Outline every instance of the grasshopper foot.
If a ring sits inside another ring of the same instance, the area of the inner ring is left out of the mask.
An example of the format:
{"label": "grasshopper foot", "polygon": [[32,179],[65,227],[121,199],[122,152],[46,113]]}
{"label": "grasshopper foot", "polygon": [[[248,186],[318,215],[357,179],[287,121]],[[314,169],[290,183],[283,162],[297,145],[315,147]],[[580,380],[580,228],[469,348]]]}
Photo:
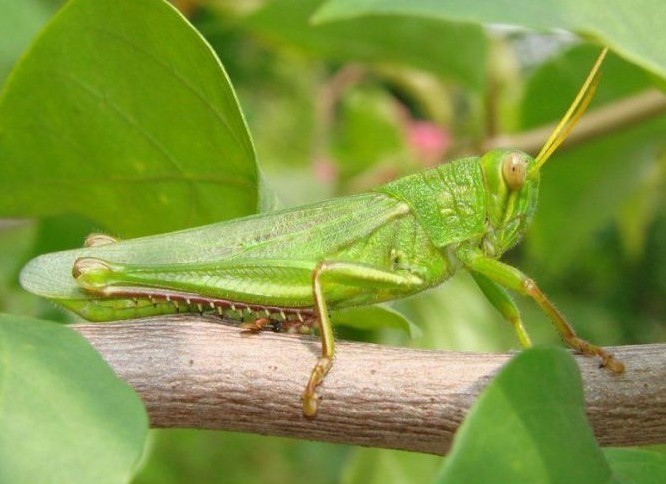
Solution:
{"label": "grasshopper foot", "polygon": [[303,415],[307,418],[315,418],[318,410],[319,398],[316,392],[316,388],[322,383],[324,378],[332,366],[332,358],[328,357],[320,357],[313,369],[309,380],[302,397]]}
{"label": "grasshopper foot", "polygon": [[578,337],[573,337],[568,342],[571,347],[588,356],[597,356],[601,361],[600,366],[606,368],[616,374],[622,374],[625,370],[625,365],[620,361],[614,358],[612,355],[602,348],[592,344]]}
{"label": "grasshopper foot", "polygon": [[316,416],[318,411],[319,399],[318,395],[315,393],[310,394],[304,393],[302,397],[303,414],[306,418],[310,419],[314,419]]}
{"label": "grasshopper foot", "polygon": [[616,374],[622,374],[625,370],[625,365],[620,361],[616,359],[610,354],[606,353],[602,358],[601,366],[606,368],[612,372]]}

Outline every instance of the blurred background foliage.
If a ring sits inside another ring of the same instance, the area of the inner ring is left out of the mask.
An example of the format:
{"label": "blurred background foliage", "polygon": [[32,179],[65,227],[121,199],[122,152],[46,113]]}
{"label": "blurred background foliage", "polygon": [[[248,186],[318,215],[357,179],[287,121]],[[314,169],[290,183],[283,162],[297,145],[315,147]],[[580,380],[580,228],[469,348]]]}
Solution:
{"label": "blurred background foliage", "polygon": [[[229,74],[252,135],[267,191],[275,192],[279,205],[290,206],[363,191],[392,179],[458,157],[479,153],[498,135],[522,132],[561,118],[576,93],[600,48],[567,33],[540,34],[522,29],[428,18],[378,15],[315,25],[308,20],[321,4],[320,0],[232,1],[181,0],[172,2],[211,44]],[[666,115],[644,119],[556,153],[543,172],[539,212],[524,242],[504,259],[531,274],[571,320],[582,336],[605,346],[666,341]],[[389,471],[393,482],[415,482],[433,476],[441,459],[431,456],[220,432],[154,430],[136,483],[286,481],[360,482]],[[503,351],[519,349],[511,329],[495,313],[465,273],[435,290],[393,306],[419,324],[423,334],[412,341],[405,332],[380,329],[369,331],[339,327],[340,337],[426,348],[486,351]],[[68,322],[73,317],[20,289],[16,278],[21,266],[35,254],[78,246],[89,231],[109,229],[83,216],[64,213],[30,221],[6,219],[0,227],[0,311]],[[0,0],[0,84],[39,30],[62,2],[45,0]],[[664,79],[610,54],[591,110],[655,86],[664,86]],[[529,330],[538,343],[558,343],[558,336],[531,301],[519,300]]]}

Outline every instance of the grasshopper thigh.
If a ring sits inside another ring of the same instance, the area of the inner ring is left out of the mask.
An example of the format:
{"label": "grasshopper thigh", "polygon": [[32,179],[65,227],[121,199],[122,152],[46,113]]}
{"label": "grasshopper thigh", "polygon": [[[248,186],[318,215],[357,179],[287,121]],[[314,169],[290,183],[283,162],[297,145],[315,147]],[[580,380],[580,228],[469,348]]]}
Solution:
{"label": "grasshopper thigh", "polygon": [[88,292],[109,297],[119,294],[129,294],[137,289],[146,288],[173,290],[245,303],[278,306],[312,307],[311,272],[316,263],[311,261],[296,261],[257,259],[239,260],[228,260],[199,264],[120,264],[94,257],[83,257],[76,260],[73,267],[73,273],[78,285]]}
{"label": "grasshopper thigh", "polygon": [[[351,302],[356,305],[369,304],[415,292],[423,288],[427,283],[417,275],[403,270],[391,271],[376,265],[336,260],[327,260],[319,262],[254,259],[239,261],[225,261],[221,264],[179,265],[168,266],[150,265],[115,264],[89,257],[76,260],[73,271],[79,285],[87,290],[109,297],[115,294],[131,295],[135,291],[140,293],[151,287],[182,290],[194,294],[223,297],[230,301],[249,303],[312,308],[319,326],[322,343],[322,353],[311,373],[303,395],[303,412],[306,417],[315,417],[318,407],[318,397],[315,391],[331,368],[335,350],[333,332],[328,312],[329,303],[336,307],[361,293],[362,297]],[[279,275],[277,286],[265,281]]]}
{"label": "grasshopper thigh", "polygon": [[[74,262],[73,273],[76,283],[87,292],[109,297],[119,294],[128,294],[139,288],[150,288],[174,290],[251,304],[292,307],[313,308],[312,274],[319,262],[310,260],[256,259],[236,259],[220,261],[215,263],[158,265],[120,264],[94,257],[81,257]],[[333,307],[368,304],[397,297],[424,283],[420,278],[404,271],[392,272],[377,265],[348,262],[338,264],[334,277],[330,277],[326,286],[326,299]]]}

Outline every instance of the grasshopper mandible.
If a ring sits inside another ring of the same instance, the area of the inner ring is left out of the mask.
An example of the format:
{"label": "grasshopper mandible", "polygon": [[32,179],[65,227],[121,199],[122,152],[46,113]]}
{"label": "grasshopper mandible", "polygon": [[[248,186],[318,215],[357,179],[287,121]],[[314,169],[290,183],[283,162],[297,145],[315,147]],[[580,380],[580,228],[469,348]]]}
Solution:
{"label": "grasshopper mandible", "polygon": [[[303,415],[314,418],[319,407],[316,391],[334,362],[334,338],[328,311],[398,299],[441,284],[461,268],[468,270],[489,300],[515,330],[522,347],[532,345],[517,308],[506,289],[531,297],[547,314],[567,345],[587,355],[600,357],[601,364],[616,374],[624,371],[624,365],[605,350],[579,338],[565,319],[528,275],[498,260],[503,253],[521,240],[535,212],[541,168],[571,130],[592,99],[606,49],[600,55],[567,113],[535,159],[517,150],[493,150],[480,157],[465,158],[382,185],[371,192],[171,233],[123,241],[99,234],[89,236],[83,249],[44,255],[28,263],[20,277],[25,288],[54,300],[89,320],[102,321],[171,313],[213,311],[226,318],[243,321],[246,331],[272,330],[305,332],[314,327],[321,334],[322,352],[312,371],[302,396]],[[35,266],[64,261],[72,269],[71,294],[64,296],[37,288],[33,277]]]}

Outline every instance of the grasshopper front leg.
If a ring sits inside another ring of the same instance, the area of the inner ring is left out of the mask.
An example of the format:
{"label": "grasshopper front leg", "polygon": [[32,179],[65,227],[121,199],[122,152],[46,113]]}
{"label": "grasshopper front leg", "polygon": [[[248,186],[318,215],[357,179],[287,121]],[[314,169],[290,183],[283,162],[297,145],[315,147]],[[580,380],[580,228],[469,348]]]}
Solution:
{"label": "grasshopper front leg", "polygon": [[602,366],[615,373],[622,373],[625,365],[602,348],[592,344],[577,336],[574,330],[564,317],[538,287],[534,281],[516,268],[486,256],[476,249],[462,248],[457,253],[458,257],[472,273],[478,273],[499,284],[514,291],[532,298],[549,317],[565,342],[572,348],[588,356],[596,356],[600,358]]}
{"label": "grasshopper front leg", "polygon": [[312,371],[304,392],[302,398],[304,416],[314,419],[318,410],[319,398],[315,389],[321,384],[332,366],[335,349],[333,331],[328,312],[325,295],[326,285],[334,283],[366,288],[370,287],[378,289],[403,291],[407,288],[423,284],[422,279],[412,274],[391,272],[368,265],[336,261],[325,261],[317,264],[313,272],[313,293],[315,314],[319,325],[322,343],[322,354]]}

